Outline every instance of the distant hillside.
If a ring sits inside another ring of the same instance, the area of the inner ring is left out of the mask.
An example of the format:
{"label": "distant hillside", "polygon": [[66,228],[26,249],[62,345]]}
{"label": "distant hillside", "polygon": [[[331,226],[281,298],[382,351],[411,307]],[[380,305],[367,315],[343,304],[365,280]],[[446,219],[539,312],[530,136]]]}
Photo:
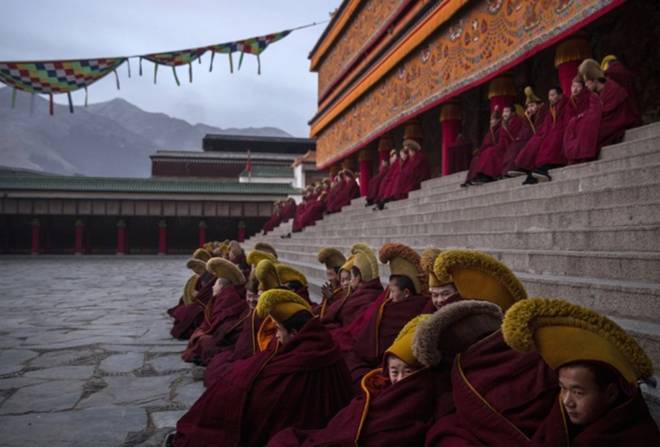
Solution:
{"label": "distant hillside", "polygon": [[75,114],[70,114],[66,106],[55,105],[55,117],[49,117],[47,100],[35,96],[33,115],[29,111],[30,95],[18,92],[15,110],[11,108],[11,90],[3,87],[0,92],[0,165],[63,174],[77,174],[99,176],[134,176],[145,177],[150,175],[150,164],[149,155],[159,149],[200,150],[203,136],[208,133],[271,136],[291,136],[285,132],[275,127],[223,129],[203,124],[192,125],[183,120],[170,117],[164,114],[147,112],[122,99],[117,99],[84,107],[75,107]]}

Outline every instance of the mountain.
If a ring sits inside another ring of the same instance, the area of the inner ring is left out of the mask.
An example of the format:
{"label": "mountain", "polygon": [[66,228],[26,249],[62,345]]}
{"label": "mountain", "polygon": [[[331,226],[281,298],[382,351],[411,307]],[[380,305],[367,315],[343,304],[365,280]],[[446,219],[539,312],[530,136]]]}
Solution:
{"label": "mountain", "polygon": [[34,97],[34,111],[30,114],[30,95],[18,91],[15,108],[11,109],[11,88],[1,88],[0,96],[0,165],[70,175],[75,174],[97,176],[146,177],[150,175],[150,156],[159,149],[182,150],[201,150],[202,137],[208,133],[271,136],[291,136],[287,133],[275,127],[223,129],[203,124],[192,125],[183,120],[160,113],[147,112],[122,99],[116,99],[83,107],[76,107],[73,114],[69,114],[68,107],[54,104],[54,117],[48,116],[48,101],[38,96]]}

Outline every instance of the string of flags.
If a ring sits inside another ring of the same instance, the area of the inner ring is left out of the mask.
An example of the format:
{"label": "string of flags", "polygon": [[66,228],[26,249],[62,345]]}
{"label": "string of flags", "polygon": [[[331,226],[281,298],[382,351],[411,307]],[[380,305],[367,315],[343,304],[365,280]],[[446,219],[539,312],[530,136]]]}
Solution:
{"label": "string of flags", "polygon": [[143,75],[143,60],[153,63],[153,79],[156,84],[159,66],[171,67],[176,85],[181,85],[176,68],[187,65],[189,82],[193,80],[193,62],[197,61],[201,64],[203,55],[210,52],[209,73],[213,70],[214,61],[216,54],[227,54],[230,72],[234,73],[233,53],[240,53],[237,70],[241,68],[245,54],[254,55],[257,60],[257,73],[261,75],[261,64],[260,55],[269,45],[282,39],[294,31],[318,25],[326,22],[315,22],[310,24],[283,31],[236,41],[216,44],[182,50],[123,57],[70,60],[59,60],[16,62],[0,62],[0,81],[13,89],[11,99],[14,109],[17,89],[33,94],[46,94],[49,98],[49,114],[53,115],[53,94],[67,94],[69,110],[73,114],[73,105],[71,93],[81,89],[85,91],[85,107],[88,100],[87,89],[91,84],[114,72],[117,89],[121,89],[117,69],[126,62],[129,79],[131,75],[130,59],[138,58],[139,76]]}

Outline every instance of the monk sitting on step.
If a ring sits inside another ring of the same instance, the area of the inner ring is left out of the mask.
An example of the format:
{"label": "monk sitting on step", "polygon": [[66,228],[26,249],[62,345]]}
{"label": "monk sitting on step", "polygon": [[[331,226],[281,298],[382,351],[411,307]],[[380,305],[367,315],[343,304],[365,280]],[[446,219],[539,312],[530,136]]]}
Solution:
{"label": "monk sitting on step", "polygon": [[625,446],[660,446],[660,433],[645,403],[637,383],[653,375],[653,364],[634,339],[615,323],[591,310],[562,300],[528,299],[515,304],[506,314],[502,327],[504,339],[512,348],[521,352],[538,352],[546,363],[557,371],[559,384],[553,406],[542,425],[535,433],[529,445],[554,447]]}
{"label": "monk sitting on step", "polygon": [[188,412],[178,422],[172,445],[177,446],[260,447],[265,445],[271,436],[287,427],[294,426],[306,429],[321,428],[352,399],[350,379],[341,355],[327,331],[312,314],[309,303],[291,291],[275,289],[264,293],[258,298],[257,311],[261,317],[270,316],[277,324],[277,343],[267,350],[234,364],[223,379],[206,390]]}
{"label": "monk sitting on step", "polygon": [[340,251],[334,248],[328,247],[320,250],[317,257],[319,262],[325,265],[326,282],[321,286],[322,300],[315,313],[321,318],[325,317],[326,312],[330,305],[346,296],[346,291],[341,287],[340,280],[340,275],[341,267],[347,260]]}

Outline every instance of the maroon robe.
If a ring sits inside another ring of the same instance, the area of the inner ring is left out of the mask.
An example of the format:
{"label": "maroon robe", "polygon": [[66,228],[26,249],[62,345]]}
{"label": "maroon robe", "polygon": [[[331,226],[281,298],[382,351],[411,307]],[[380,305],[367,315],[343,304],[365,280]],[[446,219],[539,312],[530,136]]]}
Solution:
{"label": "maroon robe", "polygon": [[384,291],[379,277],[372,280],[360,283],[357,288],[346,297],[332,304],[328,309],[322,321],[324,325],[329,328],[335,328],[349,325],[366,308]]}
{"label": "maroon robe", "polygon": [[292,340],[283,347],[276,345],[271,349],[258,353],[247,359],[236,362],[226,374],[211,387],[207,389],[192,407],[177,423],[177,433],[174,443],[175,447],[240,447],[263,447],[272,435],[286,428],[294,426],[306,429],[321,428],[351,400],[350,378],[340,352],[327,332],[317,318],[312,318]]}
{"label": "maroon robe", "polygon": [[209,362],[204,372],[204,384],[207,388],[213,385],[217,379],[222,377],[231,367],[234,362],[245,359],[259,352],[259,348],[257,338],[257,334],[263,319],[259,317],[254,310],[250,310],[242,320],[240,333],[234,345],[226,346],[216,353]]}
{"label": "maroon robe", "polygon": [[535,156],[533,170],[546,166],[557,166],[566,165],[567,161],[564,156],[563,147],[564,132],[572,115],[569,99],[563,96],[554,106],[551,106],[546,119],[546,126],[543,132],[544,137]]}
{"label": "maroon robe", "polygon": [[382,182],[387,175],[389,169],[389,165],[381,168],[379,172],[369,181],[367,193],[366,198],[367,203],[370,204],[374,203],[377,199],[380,186]]}
{"label": "maroon robe", "polygon": [[310,204],[306,207],[305,212],[300,222],[300,230],[301,230],[308,226],[313,225],[317,221],[323,218],[324,214],[326,210],[326,197],[320,197],[310,201]]}
{"label": "maroon robe", "polygon": [[621,142],[626,129],[633,127],[640,124],[639,116],[634,107],[633,102],[626,92],[624,88],[612,80],[608,80],[599,94],[600,99],[602,103],[602,115],[598,135],[598,148],[608,145]]}
{"label": "maroon robe", "polygon": [[491,178],[496,178],[500,176],[502,172],[504,161],[504,157],[510,145],[518,140],[518,135],[523,127],[523,119],[516,114],[512,114],[507,123],[502,121],[498,134],[498,139],[497,144],[489,146],[479,154],[479,164],[477,168],[477,172]]}
{"label": "maroon robe", "polygon": [[639,91],[637,85],[637,76],[616,59],[608,63],[608,68],[605,72],[606,78],[614,81],[622,87],[626,92],[631,102],[630,106],[632,112],[637,119],[636,125],[641,125],[641,118],[639,96]]}
{"label": "maroon robe", "polygon": [[339,181],[335,184],[332,184],[329,189],[327,194],[326,205],[326,209],[328,213],[333,213],[337,211],[336,203],[339,198],[342,191],[344,185],[343,181]]}
{"label": "maroon robe", "polygon": [[603,446],[612,447],[647,446],[660,446],[660,433],[655,422],[651,416],[639,389],[636,389],[633,395],[617,405],[600,418],[580,430],[571,424],[558,398],[555,403],[550,413],[535,435],[531,444],[535,447],[581,447]]}
{"label": "maroon robe", "polygon": [[287,200],[287,201],[283,208],[281,212],[281,223],[283,223],[287,222],[295,216],[297,206],[294,200]]}
{"label": "maroon robe", "polygon": [[409,192],[419,189],[422,181],[428,180],[431,176],[430,168],[430,164],[424,152],[420,150],[415,152],[414,156],[410,157],[402,164],[395,188],[394,187],[393,198],[398,200],[407,198]]}
{"label": "maroon robe", "polygon": [[472,160],[471,160],[466,178],[466,183],[471,181],[477,178],[479,173],[479,169],[481,165],[481,161],[480,161],[482,154],[486,152],[490,148],[496,145],[499,140],[500,124],[499,124],[489,129],[484,137],[481,145],[477,153],[473,155]]}
{"label": "maroon robe", "polygon": [[380,298],[363,313],[369,315],[362,327],[358,328],[352,349],[346,354],[345,358],[355,386],[357,387],[364,374],[381,364],[384,353],[396,338],[403,326],[413,318],[421,314],[430,298],[423,295],[415,295],[397,303],[390,299],[388,294],[381,294]]}
{"label": "maroon robe", "polygon": [[531,120],[527,115],[522,117],[522,124],[515,140],[509,144],[505,152],[502,157],[502,168],[501,175],[503,176],[516,167],[516,159],[518,155],[528,142],[533,138],[537,131],[543,123],[545,118],[546,110],[545,106],[542,104],[538,106],[537,111]]}
{"label": "maroon robe", "polygon": [[377,202],[384,202],[392,199],[392,196],[399,174],[401,168],[400,163],[400,159],[398,159],[393,163],[391,164],[386,174],[381,183],[377,197]]}
{"label": "maroon robe", "polygon": [[[187,347],[182,354],[182,359],[187,362],[200,361],[203,365],[211,358],[222,344],[233,344],[238,334],[239,321],[245,314],[248,307],[245,298],[245,291],[244,286],[228,285],[223,287],[219,294],[213,297],[204,311],[204,321],[194,332],[190,338]],[[232,339],[224,340],[232,335]]]}
{"label": "maroon robe", "polygon": [[466,140],[461,134],[451,145],[449,145],[447,150],[449,155],[449,174],[464,171],[469,169],[470,164],[472,157],[473,147],[471,142]]}
{"label": "maroon robe", "polygon": [[292,224],[292,231],[295,232],[301,231],[302,227],[301,224],[306,211],[310,203],[309,195],[303,199],[303,200],[298,206],[297,204],[296,210]]}
{"label": "maroon robe", "polygon": [[596,159],[598,150],[598,130],[602,116],[602,104],[600,99],[596,93],[589,92],[588,97],[587,109],[573,117],[570,121],[565,131],[563,148],[565,157],[570,164]]}
{"label": "maroon robe", "polygon": [[422,369],[392,385],[381,368],[374,370],[367,375],[359,395],[334,417],[325,428],[318,430],[303,430],[296,428],[289,428],[275,435],[268,444],[269,447],[314,447],[329,446],[394,447],[423,445],[425,434],[434,419],[452,411],[451,385],[448,367]]}
{"label": "maroon robe", "polygon": [[523,445],[528,443],[554,404],[558,386],[557,375],[536,352],[520,353],[511,349],[503,340],[501,332],[497,331],[474,344],[466,351],[456,357],[452,371],[452,390],[456,413],[437,420],[427,435],[426,446],[474,446],[505,447]]}
{"label": "maroon robe", "polygon": [[174,338],[182,340],[189,339],[196,328],[202,323],[204,316],[204,311],[207,305],[213,296],[213,285],[215,281],[215,277],[211,277],[208,282],[204,284],[194,299],[192,303],[179,307],[173,310],[172,315],[174,319],[173,326],[171,330],[171,334]]}
{"label": "maroon robe", "polygon": [[[203,285],[212,278],[212,275],[208,272],[205,271],[201,276],[199,276],[195,283],[194,289],[196,293],[199,293]],[[167,312],[169,316],[173,317],[177,309],[182,307],[186,305],[183,295],[179,298],[178,304],[173,307],[168,309]]]}

